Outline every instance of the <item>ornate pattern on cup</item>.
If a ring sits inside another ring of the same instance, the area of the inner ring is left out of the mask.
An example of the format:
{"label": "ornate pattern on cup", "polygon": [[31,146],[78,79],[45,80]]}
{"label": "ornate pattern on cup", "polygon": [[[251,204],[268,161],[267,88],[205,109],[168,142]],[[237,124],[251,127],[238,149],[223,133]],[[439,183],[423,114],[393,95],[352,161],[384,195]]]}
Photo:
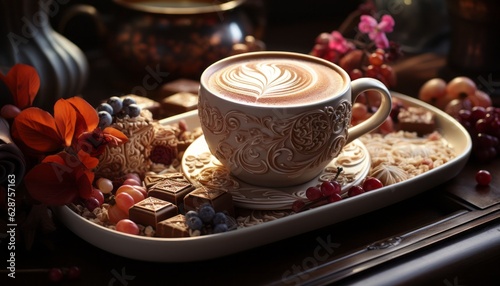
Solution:
{"label": "ornate pattern on cup", "polygon": [[337,106],[327,106],[307,111],[287,117],[275,116],[256,116],[237,110],[232,110],[222,113],[217,107],[212,105],[201,97],[199,104],[199,113],[201,124],[206,137],[214,136],[218,138],[216,146],[209,144],[212,154],[226,166],[230,169],[232,174],[245,181],[254,175],[265,175],[269,173],[269,178],[263,178],[267,181],[277,180],[281,186],[284,180],[291,184],[305,182],[304,174],[311,178],[316,175],[334,158],[339,154],[346,143],[351,115],[351,102],[346,100],[340,101]]}

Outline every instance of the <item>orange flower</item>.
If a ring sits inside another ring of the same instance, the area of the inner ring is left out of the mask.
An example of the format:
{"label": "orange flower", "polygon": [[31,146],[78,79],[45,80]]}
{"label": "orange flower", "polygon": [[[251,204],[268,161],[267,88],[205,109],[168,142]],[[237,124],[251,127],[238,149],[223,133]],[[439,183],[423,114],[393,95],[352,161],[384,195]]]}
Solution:
{"label": "orange flower", "polygon": [[42,153],[54,152],[77,143],[78,136],[85,132],[92,131],[97,127],[99,119],[96,110],[88,103],[83,99],[79,97],[74,97],[67,99],[59,99],[54,106],[54,116],[47,112],[37,107],[31,107],[22,111],[15,119],[12,126],[12,135],[18,140],[25,143],[27,147]]}
{"label": "orange flower", "polygon": [[79,198],[87,199],[91,196],[92,188],[92,183],[94,179],[94,173],[90,171],[98,165],[98,159],[90,156],[88,153],[81,151],[76,155],[72,155],[66,152],[61,152],[55,155],[47,156],[44,160],[29,171],[24,178],[25,185],[32,198],[47,205],[62,205],[70,203]]}
{"label": "orange flower", "polygon": [[59,99],[54,106],[54,116],[47,112],[35,107],[31,107],[24,110],[14,119],[12,130],[13,136],[18,140],[25,143],[27,147],[42,154],[52,153],[63,150],[55,155],[46,156],[42,162],[31,169],[25,176],[25,184],[28,191],[33,198],[48,205],[61,205],[70,203],[79,198],[88,199],[92,191],[94,176],[92,169],[98,165],[99,161],[96,157],[103,151],[106,145],[116,146],[129,140],[122,132],[109,126],[103,130],[97,127],[99,119],[96,110],[82,98],[75,97],[67,99]]}

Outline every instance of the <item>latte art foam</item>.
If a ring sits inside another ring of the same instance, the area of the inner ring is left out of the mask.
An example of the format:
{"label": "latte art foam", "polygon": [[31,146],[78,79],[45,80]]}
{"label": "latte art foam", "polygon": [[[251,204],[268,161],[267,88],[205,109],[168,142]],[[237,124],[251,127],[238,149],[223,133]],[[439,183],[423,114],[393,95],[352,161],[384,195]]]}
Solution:
{"label": "latte art foam", "polygon": [[208,88],[220,96],[234,100],[261,105],[295,105],[321,101],[334,95],[345,85],[342,76],[330,67],[317,63],[294,59],[268,58],[242,62],[235,62],[222,68],[214,73],[208,80]]}
{"label": "latte art foam", "polygon": [[289,66],[265,63],[256,63],[254,64],[244,64],[240,67],[235,68],[228,70],[215,79],[217,84],[223,89],[233,93],[238,93],[246,96],[253,97],[258,101],[260,97],[265,97],[269,98],[287,96],[288,94],[300,92],[303,89],[311,88],[317,81],[317,77],[314,71],[306,66]]}

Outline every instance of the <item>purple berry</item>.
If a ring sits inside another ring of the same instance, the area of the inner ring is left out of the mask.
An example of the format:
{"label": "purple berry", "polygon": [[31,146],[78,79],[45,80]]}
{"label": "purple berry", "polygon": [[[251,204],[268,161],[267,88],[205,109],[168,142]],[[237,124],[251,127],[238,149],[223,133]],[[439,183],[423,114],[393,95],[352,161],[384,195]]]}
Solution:
{"label": "purple berry", "polygon": [[220,233],[228,231],[228,227],[227,224],[217,224],[213,229],[213,233]]}
{"label": "purple berry", "polygon": [[187,212],[186,213],[185,215],[186,219],[187,219],[194,216],[198,216],[198,213],[195,211],[191,210]]}
{"label": "purple berry", "polygon": [[99,127],[102,129],[111,125],[112,123],[112,118],[111,114],[106,111],[99,111],[98,113],[99,123]]}
{"label": "purple berry", "polygon": [[125,107],[124,108],[125,112],[132,118],[136,117],[140,115],[141,109],[137,104],[131,104]]}
{"label": "purple berry", "polygon": [[191,216],[193,217],[186,218],[186,223],[189,228],[193,230],[201,230],[203,226],[203,223],[201,219],[197,216]]}
{"label": "purple berry", "polygon": [[223,224],[227,224],[228,220],[226,215],[225,214],[221,212],[216,212],[218,213],[215,213],[214,217],[212,221],[212,222],[214,225]]}
{"label": "purple berry", "polygon": [[136,104],[137,103],[136,100],[131,97],[126,97],[124,98],[123,98],[122,102],[122,106],[125,107],[126,107],[132,104]]}
{"label": "purple berry", "polygon": [[208,223],[212,221],[215,215],[215,211],[212,206],[208,204],[204,204],[199,208],[198,213],[199,218],[205,223]]}
{"label": "purple berry", "polygon": [[113,115],[116,114],[117,114],[121,111],[123,106],[123,102],[121,98],[117,96],[113,96],[109,98],[107,102],[113,109]]}
{"label": "purple berry", "polygon": [[95,109],[99,112],[100,111],[105,111],[109,113],[109,114],[113,114],[114,110],[113,112],[113,107],[107,103],[102,103]]}
{"label": "purple berry", "polygon": [[95,208],[99,207],[100,204],[98,199],[93,197],[91,197],[85,200],[85,205],[88,210],[92,212]]}

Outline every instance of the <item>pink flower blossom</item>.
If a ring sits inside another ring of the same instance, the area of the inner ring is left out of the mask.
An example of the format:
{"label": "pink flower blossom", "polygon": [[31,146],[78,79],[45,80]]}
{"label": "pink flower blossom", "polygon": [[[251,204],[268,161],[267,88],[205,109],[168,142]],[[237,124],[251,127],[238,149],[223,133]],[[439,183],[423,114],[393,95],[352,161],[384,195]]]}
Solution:
{"label": "pink flower blossom", "polygon": [[386,33],[392,32],[395,24],[394,19],[390,15],[386,15],[382,16],[380,23],[379,23],[372,17],[368,15],[362,15],[360,18],[360,22],[358,26],[359,30],[364,33],[367,33],[370,39],[373,40],[377,48],[381,48],[384,49],[389,47],[389,43],[387,38]]}
{"label": "pink flower blossom", "polygon": [[354,48],[352,44],[345,39],[341,33],[337,31],[332,31],[329,43],[329,48],[337,51],[341,53],[345,53]]}

